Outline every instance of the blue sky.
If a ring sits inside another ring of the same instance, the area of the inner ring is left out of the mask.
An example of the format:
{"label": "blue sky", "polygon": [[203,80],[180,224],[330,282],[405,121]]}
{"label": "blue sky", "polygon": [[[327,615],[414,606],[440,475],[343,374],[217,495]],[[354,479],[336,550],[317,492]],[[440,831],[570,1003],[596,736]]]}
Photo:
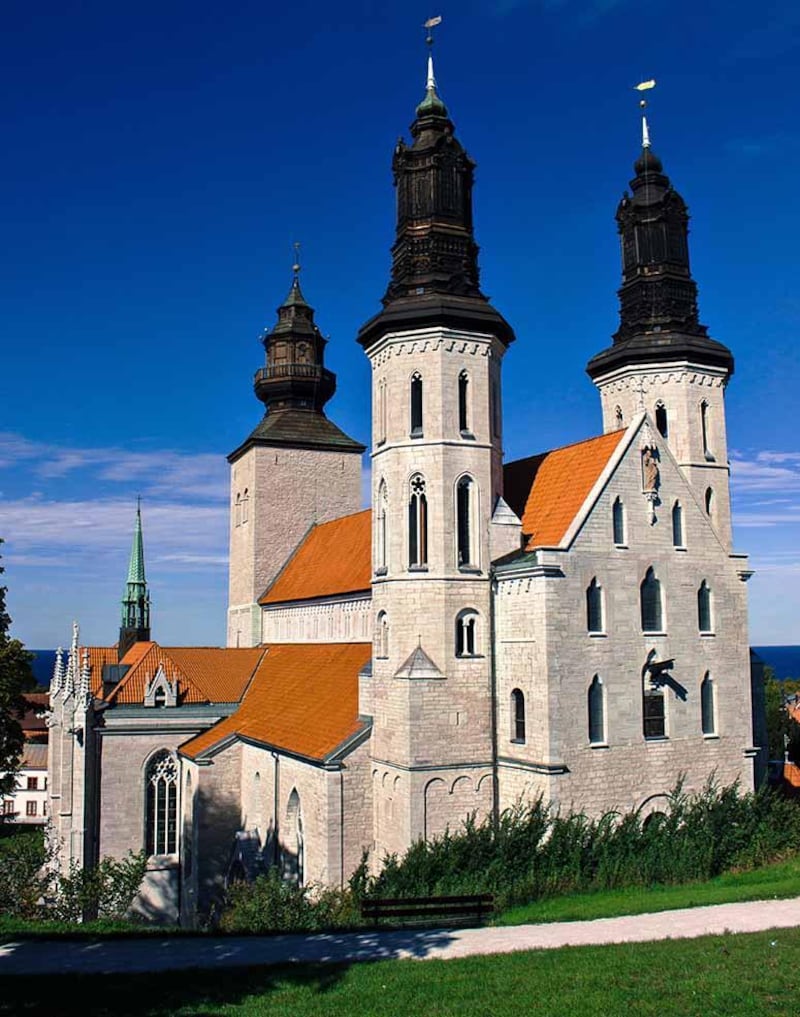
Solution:
{"label": "blue sky", "polygon": [[90,643],[114,642],[137,496],[141,493],[155,637],[166,643],[222,643],[226,600],[227,454],[260,419],[251,376],[264,360],[258,337],[289,287],[292,240],[302,241],[304,289],[330,342],[327,357],[340,382],[329,413],[348,434],[367,441],[369,371],[354,336],[385,290],[393,231],[392,149],[424,91],[423,20],[434,13],[445,16],[437,44],[437,78],[461,139],[478,163],[475,206],[484,288],[518,332],[505,369],[506,455],[512,459],[600,432],[599,399],[583,370],[588,357],[606,346],[616,326],[619,259],[613,214],[639,148],[635,82],[656,77],[650,115],[653,145],[692,210],[691,252],[703,323],[736,354],[736,373],[727,391],[736,545],[752,554],[751,641],[795,644],[800,604],[800,450],[794,406],[799,364],[797,58],[800,51],[800,8],[795,3],[667,0],[451,0],[428,7],[406,2],[295,0],[293,4],[173,2],[34,4],[8,0],[0,48],[3,238],[0,260],[0,526],[14,633],[32,647],[67,641],[73,616]]}

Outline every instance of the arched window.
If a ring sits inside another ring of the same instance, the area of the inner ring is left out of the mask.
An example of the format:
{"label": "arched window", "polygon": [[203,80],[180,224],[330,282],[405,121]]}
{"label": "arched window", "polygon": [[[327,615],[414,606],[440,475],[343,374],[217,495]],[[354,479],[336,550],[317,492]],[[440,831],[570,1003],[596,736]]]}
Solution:
{"label": "arched window", "polygon": [[596,674],[589,687],[588,694],[588,726],[589,740],[591,744],[605,744],[606,738],[605,729],[604,689],[602,679]]}
{"label": "arched window", "polygon": [[710,449],[709,442],[709,405],[704,399],[700,405],[701,428],[702,438],[703,452],[705,460],[713,460],[713,455]]}
{"label": "arched window", "polygon": [[626,544],[626,533],[624,505],[618,496],[613,505],[612,513],[613,541],[615,545],[622,546]]}
{"label": "arched window", "polygon": [[387,570],[388,524],[388,501],[385,481],[381,480],[379,485],[376,511],[377,517],[376,524],[376,569],[379,574],[385,574]]}
{"label": "arched window", "polygon": [[618,404],[615,408],[615,421],[617,428],[622,428],[624,425],[624,418],[622,409]]}
{"label": "arched window", "polygon": [[470,657],[478,655],[478,613],[470,608],[458,613],[456,620],[455,647],[456,657]]}
{"label": "arched window", "polygon": [[712,488],[708,487],[705,492],[704,500],[706,513],[710,518],[713,517],[714,505],[714,493]]}
{"label": "arched window", "polygon": [[712,613],[711,606],[711,592],[704,578],[697,592],[698,616],[698,624],[700,633],[709,633],[713,631]]}
{"label": "arched window", "polygon": [[475,485],[471,477],[465,476],[458,481],[456,492],[457,542],[457,565],[462,566],[474,565],[477,558],[474,546],[474,529],[472,520]]}
{"label": "arched window", "polygon": [[418,474],[411,478],[409,501],[409,566],[413,568],[427,565],[428,558],[427,535],[427,509],[426,486],[425,479]]}
{"label": "arched window", "polygon": [[238,527],[241,523],[241,494],[237,493],[235,498],[234,513],[234,525]]}
{"label": "arched window", "polygon": [[683,516],[682,507],[677,500],[672,509],[672,538],[674,547],[684,547],[683,528]]}
{"label": "arched window", "polygon": [[167,750],[162,750],[152,756],[146,767],[145,778],[145,846],[148,855],[174,854],[177,849],[177,791],[178,769],[176,758]]}
{"label": "arched window", "polygon": [[707,671],[701,683],[700,693],[701,705],[701,721],[702,733],[705,735],[712,735],[716,733],[715,714],[715,693],[713,680]]}
{"label": "arched window", "polygon": [[378,383],[377,389],[378,403],[377,422],[377,443],[381,444],[385,443],[387,435],[387,404],[386,379],[381,379]]}
{"label": "arched window", "polygon": [[668,436],[668,419],[666,407],[663,402],[659,401],[656,405],[655,410],[655,419],[656,427],[662,437],[666,439]]}
{"label": "arched window", "polygon": [[600,633],[604,631],[603,616],[602,589],[594,576],[586,591],[587,629],[589,633]]}
{"label": "arched window", "polygon": [[388,645],[389,633],[388,616],[385,611],[380,611],[377,616],[376,627],[375,647],[376,657],[381,658],[388,658]]}
{"label": "arched window", "polygon": [[422,378],[418,371],[412,375],[410,389],[410,432],[412,437],[420,437],[423,433],[423,383]]}
{"label": "arched window", "polygon": [[467,371],[464,370],[460,372],[458,380],[458,397],[459,429],[461,433],[470,433],[469,420],[469,377]]}
{"label": "arched window", "polygon": [[643,691],[643,732],[645,738],[664,738],[666,734],[666,727],[665,704],[663,689],[659,687],[652,687],[648,682]]}
{"label": "arched window", "polygon": [[512,691],[510,703],[511,709],[511,730],[512,736],[511,741],[515,743],[524,743],[526,738],[525,721],[525,703],[524,696],[521,690],[517,688]]}
{"label": "arched window", "polygon": [[660,582],[655,575],[654,570],[651,566],[647,571],[645,577],[640,586],[641,622],[643,632],[663,632],[663,618],[661,588]]}
{"label": "arched window", "polygon": [[241,521],[243,524],[248,522],[249,516],[249,493],[247,488],[245,488],[243,493],[241,505]]}
{"label": "arched window", "polygon": [[285,878],[302,886],[304,878],[304,844],[303,825],[300,798],[296,788],[293,788],[288,800],[283,840],[283,869]]}

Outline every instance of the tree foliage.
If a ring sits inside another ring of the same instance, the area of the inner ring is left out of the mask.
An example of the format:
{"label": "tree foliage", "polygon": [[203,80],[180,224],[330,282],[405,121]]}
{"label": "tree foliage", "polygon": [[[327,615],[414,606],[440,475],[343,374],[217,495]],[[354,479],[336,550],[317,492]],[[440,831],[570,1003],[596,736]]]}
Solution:
{"label": "tree foliage", "polygon": [[790,697],[800,692],[800,680],[794,679],[778,680],[772,667],[766,666],[764,670],[765,703],[769,753],[769,759],[782,760],[786,750],[791,761],[800,762],[800,725],[793,721],[787,712],[784,705],[786,697]]}
{"label": "tree foliage", "polygon": [[[33,656],[25,650],[22,643],[9,635],[11,620],[6,607],[6,586],[0,586],[0,794],[10,794],[15,790],[16,776],[24,741],[20,722],[25,710],[23,693],[36,687],[30,664]],[[5,571],[0,564],[0,576]]]}

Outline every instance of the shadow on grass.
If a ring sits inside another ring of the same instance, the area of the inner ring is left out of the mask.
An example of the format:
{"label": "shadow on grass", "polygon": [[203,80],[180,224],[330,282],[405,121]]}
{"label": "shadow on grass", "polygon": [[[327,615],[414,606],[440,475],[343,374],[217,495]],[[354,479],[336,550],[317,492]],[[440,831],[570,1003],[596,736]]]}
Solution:
{"label": "shadow on grass", "polygon": [[6,943],[0,950],[0,977],[4,986],[0,995],[0,1015],[80,1015],[84,1017],[103,1017],[123,1014],[138,1017],[181,1014],[219,1014],[221,1006],[241,1003],[250,995],[264,995],[288,987],[305,988],[311,995],[323,994],[338,984],[352,963],[414,957],[423,958],[452,941],[452,932],[445,929],[382,932],[191,939],[152,938],[148,940],[63,941]]}

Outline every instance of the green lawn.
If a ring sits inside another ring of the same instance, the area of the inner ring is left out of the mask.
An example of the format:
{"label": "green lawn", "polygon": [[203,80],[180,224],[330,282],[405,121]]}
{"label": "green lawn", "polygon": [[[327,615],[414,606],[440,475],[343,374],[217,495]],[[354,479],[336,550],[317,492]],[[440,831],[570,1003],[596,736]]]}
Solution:
{"label": "green lawn", "polygon": [[446,961],[388,961],[371,964],[191,972],[135,976],[67,976],[44,978],[5,978],[0,998],[0,1014],[97,1017],[187,1017],[193,1015],[276,1015],[284,1017],[517,1017],[532,1014],[560,1017],[609,1017],[642,1015],[686,1017],[796,1015],[800,1009],[800,928],[760,933],[645,944],[572,948]]}
{"label": "green lawn", "polygon": [[494,924],[505,925],[590,919],[642,913],[711,904],[800,896],[800,856],[789,860],[738,873],[726,873],[710,881],[672,886],[661,885],[652,887],[629,888],[553,897],[509,910],[496,918]]}

